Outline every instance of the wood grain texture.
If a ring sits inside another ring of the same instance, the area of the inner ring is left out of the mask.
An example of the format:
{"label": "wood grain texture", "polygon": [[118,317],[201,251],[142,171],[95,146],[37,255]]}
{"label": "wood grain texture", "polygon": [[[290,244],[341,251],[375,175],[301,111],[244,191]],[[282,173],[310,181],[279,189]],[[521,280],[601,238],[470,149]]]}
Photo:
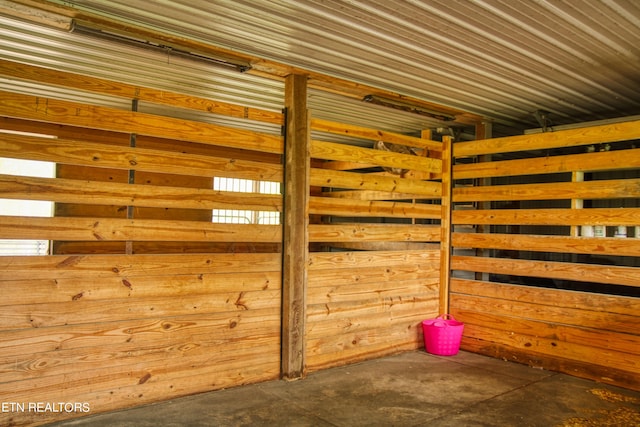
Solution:
{"label": "wood grain texture", "polygon": [[593,225],[618,226],[618,225],[635,226],[640,218],[640,208],[626,208],[622,209],[614,208],[565,209],[504,209],[482,210],[454,211],[452,217],[453,224],[498,224],[521,225],[555,225],[559,226],[592,224]]}
{"label": "wood grain texture", "polygon": [[0,92],[0,115],[10,117],[104,130],[132,133],[163,138],[169,138],[215,145],[281,154],[283,149],[282,137],[217,125],[143,113],[133,112],[107,107],[101,107],[85,104],[6,92]]}
{"label": "wood grain texture", "polygon": [[622,180],[603,180],[584,182],[539,183],[533,184],[505,185],[459,188],[453,189],[453,202],[532,200],[565,200],[578,198],[585,199],[615,199],[636,198],[640,197],[640,179],[626,179]]}
{"label": "wood grain texture", "polygon": [[440,219],[441,215],[441,209],[439,205],[420,203],[374,201],[360,200],[354,200],[347,198],[325,197],[310,197],[309,210],[309,214],[320,214],[337,216],[380,217],[405,218]]}
{"label": "wood grain texture", "polygon": [[529,158],[513,160],[504,160],[455,165],[453,169],[457,179],[514,176],[550,173],[563,173],[577,171],[596,171],[640,168],[640,149],[625,150],[623,156],[617,151],[611,151]]}
{"label": "wood grain texture", "polygon": [[139,147],[131,148],[92,143],[86,140],[64,139],[48,139],[19,135],[0,134],[0,156],[30,160],[36,160],[101,168],[107,168],[208,177],[218,176],[282,182],[282,165],[265,163],[246,160],[238,160],[205,155],[176,153]]}
{"label": "wood grain texture", "polygon": [[302,378],[305,374],[305,357],[306,339],[304,334],[306,318],[306,294],[308,274],[309,234],[310,140],[310,120],[307,103],[307,75],[293,74],[285,78],[285,94],[286,118],[284,165],[284,210],[282,230],[283,255],[282,304],[282,328],[281,373],[283,378],[292,379]]}
{"label": "wood grain texture", "polygon": [[541,277],[542,278],[588,282],[637,287],[640,286],[640,269],[634,267],[616,266],[596,264],[587,264],[547,261],[538,261],[519,259],[462,256],[453,256],[451,266],[452,270],[460,270],[519,276]]}
{"label": "wood grain texture", "polygon": [[265,271],[280,271],[281,255],[277,253],[249,254],[237,253],[224,253],[222,254],[162,254],[128,255],[60,255],[35,257],[23,256],[0,257],[0,268],[2,280],[20,280],[75,278],[88,280],[106,277],[118,278],[192,274],[219,273],[243,273]]}
{"label": "wood grain texture", "polygon": [[439,275],[439,248],[426,251],[346,252],[332,253],[310,253],[307,323],[307,363],[310,371],[351,363],[400,351],[415,349],[423,345],[420,327],[421,321],[438,313]]}
{"label": "wood grain texture", "polygon": [[325,170],[312,167],[310,181],[312,186],[381,191],[392,193],[395,192],[425,196],[432,198],[439,198],[442,193],[442,187],[440,183],[434,182],[402,178],[395,176],[380,176],[350,172]]}
{"label": "wood grain texture", "polygon": [[607,383],[640,390],[639,374],[640,370],[636,355],[640,339],[638,332],[640,325],[637,315],[640,304],[636,298],[607,295],[599,295],[596,299],[592,294],[554,289],[546,289],[461,279],[452,279],[452,300],[453,314],[459,319],[465,319],[465,329],[462,347],[473,351],[502,357],[539,367],[543,367]]}
{"label": "wood grain texture", "polygon": [[0,60],[0,74],[22,80],[33,81],[74,89],[99,93],[130,99],[135,99],[168,106],[208,112],[209,113],[239,118],[243,118],[281,125],[283,121],[282,113],[227,103],[215,100],[207,99],[191,95],[187,95],[117,82],[75,73],[71,73],[5,60]]}
{"label": "wood grain texture", "polygon": [[282,212],[282,195],[217,191],[212,189],[165,186],[142,184],[128,184],[83,180],[23,177],[0,174],[0,192],[3,198],[25,200],[43,200],[61,203],[107,205],[118,205],[144,207],[193,209],[243,209]]}
{"label": "wood grain texture", "polygon": [[374,141],[381,140],[386,142],[420,148],[426,148],[435,153],[443,150],[440,143],[429,139],[419,138],[401,134],[342,123],[314,118],[311,121],[311,129],[313,130],[368,139]]}
{"label": "wood grain texture", "polygon": [[527,235],[492,233],[453,233],[452,238],[453,247],[510,250],[522,250],[551,253],[549,252],[580,254],[600,255],[640,256],[640,246],[636,241],[629,239],[613,238],[531,235]]}
{"label": "wood grain texture", "polygon": [[640,121],[631,121],[619,123],[566,130],[526,135],[521,135],[457,143],[454,147],[454,157],[460,157],[510,152],[548,149],[606,143],[612,143],[640,138]]}
{"label": "wood grain texture", "polygon": [[378,150],[336,143],[317,141],[312,141],[310,153],[312,158],[318,158],[328,160],[353,162],[354,167],[356,162],[360,162],[362,168],[372,165],[392,167],[411,170],[438,173],[442,172],[442,161],[438,159]]}
{"label": "wood grain texture", "polygon": [[281,227],[277,225],[237,224],[221,224],[198,221],[191,221],[97,218],[68,218],[60,217],[50,218],[36,217],[28,218],[13,216],[0,216],[0,238],[9,239],[36,239],[59,240],[92,241],[169,241],[173,240],[186,241],[227,242],[280,242],[282,238]]}
{"label": "wood grain texture", "polygon": [[436,225],[415,225],[393,224],[370,224],[354,223],[350,224],[309,224],[309,242],[338,242],[361,241],[399,241],[422,242],[435,242],[441,240],[440,227]]}

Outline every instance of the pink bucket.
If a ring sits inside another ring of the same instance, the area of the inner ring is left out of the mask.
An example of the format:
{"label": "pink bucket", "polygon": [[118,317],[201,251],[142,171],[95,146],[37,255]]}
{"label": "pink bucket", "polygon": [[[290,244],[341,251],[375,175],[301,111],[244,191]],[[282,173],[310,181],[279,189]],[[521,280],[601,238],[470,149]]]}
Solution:
{"label": "pink bucket", "polygon": [[431,354],[447,356],[458,354],[464,327],[464,323],[455,320],[451,315],[445,314],[433,319],[424,320],[422,324],[425,346],[426,351]]}

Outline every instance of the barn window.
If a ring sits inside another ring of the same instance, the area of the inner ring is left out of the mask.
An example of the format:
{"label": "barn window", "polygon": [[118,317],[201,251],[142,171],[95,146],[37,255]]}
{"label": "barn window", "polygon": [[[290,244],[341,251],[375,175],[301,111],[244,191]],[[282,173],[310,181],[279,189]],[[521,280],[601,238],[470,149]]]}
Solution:
{"label": "barn window", "polygon": [[[212,213],[212,221],[218,223],[249,224],[280,224],[280,212],[228,209],[214,209]],[[260,181],[234,178],[214,177],[213,190],[222,191],[269,194],[280,194],[280,182]]]}
{"label": "barn window", "polygon": [[[26,160],[7,158],[0,158],[0,174],[18,176],[41,177],[51,178],[55,176],[55,163],[50,162]],[[7,216],[34,217],[51,217],[53,214],[53,203],[49,201],[6,199],[0,199],[0,215]],[[0,256],[31,255],[47,255],[49,252],[50,241],[46,240],[4,239],[0,239]]]}

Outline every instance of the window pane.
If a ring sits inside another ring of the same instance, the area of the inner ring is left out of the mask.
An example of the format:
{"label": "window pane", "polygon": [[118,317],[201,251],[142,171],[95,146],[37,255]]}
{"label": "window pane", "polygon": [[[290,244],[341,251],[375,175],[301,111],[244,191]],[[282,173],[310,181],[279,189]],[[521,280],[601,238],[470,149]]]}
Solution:
{"label": "window pane", "polygon": [[[221,223],[248,224],[280,224],[280,213],[268,211],[235,210],[227,209],[214,209],[212,213],[212,222]],[[234,178],[214,177],[213,186],[214,190],[220,191],[241,192],[248,192],[266,194],[280,194],[280,182],[258,181]]]}

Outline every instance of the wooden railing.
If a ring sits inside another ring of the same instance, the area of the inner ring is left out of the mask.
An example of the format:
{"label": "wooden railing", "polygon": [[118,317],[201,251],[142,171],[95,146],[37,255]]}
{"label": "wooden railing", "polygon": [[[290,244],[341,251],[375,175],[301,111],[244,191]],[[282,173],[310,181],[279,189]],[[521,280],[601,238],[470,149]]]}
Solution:
{"label": "wooden railing", "polygon": [[[452,245],[455,250],[474,250],[478,253],[452,256],[451,312],[466,324],[463,348],[473,351],[636,389],[640,388],[640,367],[637,356],[640,343],[640,238],[637,232],[640,221],[640,149],[636,148],[640,133],[640,122],[626,122],[611,125],[454,144],[455,159],[481,158],[486,160],[454,165],[453,180],[466,186],[453,189],[453,206],[474,203],[477,209],[453,210],[453,225],[484,226],[485,232],[452,233]],[[601,236],[594,232],[594,227],[606,232]]]}

